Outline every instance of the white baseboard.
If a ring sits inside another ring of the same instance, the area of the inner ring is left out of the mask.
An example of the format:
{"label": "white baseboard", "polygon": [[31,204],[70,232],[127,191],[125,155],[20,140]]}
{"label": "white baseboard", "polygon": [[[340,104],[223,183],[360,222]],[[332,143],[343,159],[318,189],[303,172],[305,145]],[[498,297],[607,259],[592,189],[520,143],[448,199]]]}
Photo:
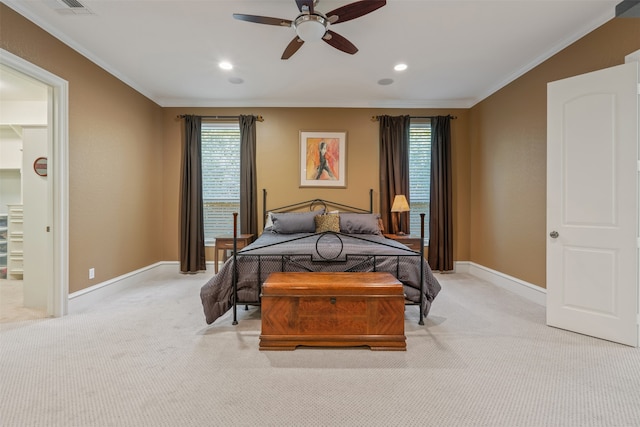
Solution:
{"label": "white baseboard", "polygon": [[516,278],[497,271],[469,261],[457,261],[455,264],[455,272],[462,273],[467,273],[484,280],[497,286],[515,293],[531,301],[546,307],[546,289],[540,287]]}
{"label": "white baseboard", "polygon": [[[68,304],[68,314],[75,314],[87,311],[94,305],[107,297],[112,296],[123,290],[145,281],[152,280],[159,276],[166,277],[172,273],[180,277],[179,265],[178,261],[166,261],[156,263],[70,294]],[[537,286],[469,261],[456,261],[455,266],[455,273],[467,273],[507,290],[513,292],[542,306],[546,306],[546,290]],[[213,262],[207,262],[207,265],[213,267]]]}
{"label": "white baseboard", "polygon": [[[75,314],[87,311],[94,305],[106,298],[114,295],[123,290],[145,281],[153,280],[159,276],[166,277],[174,273],[177,277],[182,274],[179,270],[179,262],[175,261],[165,261],[156,263],[100,283],[73,293],[69,294],[68,305],[68,314]],[[213,266],[213,262],[206,264]]]}

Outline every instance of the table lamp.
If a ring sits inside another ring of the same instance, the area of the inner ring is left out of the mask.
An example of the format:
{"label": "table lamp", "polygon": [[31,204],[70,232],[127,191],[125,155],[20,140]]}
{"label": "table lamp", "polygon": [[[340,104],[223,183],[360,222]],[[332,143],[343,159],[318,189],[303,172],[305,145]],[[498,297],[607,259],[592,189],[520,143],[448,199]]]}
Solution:
{"label": "table lamp", "polygon": [[397,224],[395,228],[395,234],[400,235],[406,235],[402,230],[401,216],[403,212],[407,212],[411,210],[410,209],[407,199],[404,195],[396,195],[393,202],[391,210],[392,213],[395,212],[397,213]]}

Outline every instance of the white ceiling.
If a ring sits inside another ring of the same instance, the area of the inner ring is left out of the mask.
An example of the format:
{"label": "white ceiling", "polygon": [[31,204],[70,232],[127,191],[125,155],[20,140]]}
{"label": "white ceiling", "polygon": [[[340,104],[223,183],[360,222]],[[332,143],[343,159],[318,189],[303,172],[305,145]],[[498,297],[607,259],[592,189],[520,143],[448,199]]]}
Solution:
{"label": "white ceiling", "polygon": [[[348,55],[323,42],[308,42],[288,60],[280,60],[282,52],[295,35],[293,28],[251,23],[232,19],[233,12],[294,20],[299,13],[294,0],[78,0],[87,8],[74,11],[59,0],[1,0],[8,5],[162,106],[244,107],[263,106],[468,108],[613,17],[617,0],[388,0],[386,6],[360,18],[331,26],[332,30],[345,37],[360,49],[355,55]],[[320,0],[315,10],[327,12],[352,1]],[[217,65],[222,60],[233,62],[234,70],[224,72]],[[409,68],[402,72],[394,71],[393,65],[405,62]],[[377,84],[382,79],[393,79],[390,85]],[[241,78],[242,84],[229,82]]]}

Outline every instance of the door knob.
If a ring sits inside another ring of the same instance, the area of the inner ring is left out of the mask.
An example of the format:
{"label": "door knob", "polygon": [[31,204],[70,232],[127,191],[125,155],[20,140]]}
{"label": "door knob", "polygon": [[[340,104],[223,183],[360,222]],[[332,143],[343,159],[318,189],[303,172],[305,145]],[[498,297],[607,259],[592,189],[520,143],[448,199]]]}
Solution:
{"label": "door knob", "polygon": [[559,233],[557,231],[553,231],[550,233],[550,237],[554,239],[555,239],[559,237]]}

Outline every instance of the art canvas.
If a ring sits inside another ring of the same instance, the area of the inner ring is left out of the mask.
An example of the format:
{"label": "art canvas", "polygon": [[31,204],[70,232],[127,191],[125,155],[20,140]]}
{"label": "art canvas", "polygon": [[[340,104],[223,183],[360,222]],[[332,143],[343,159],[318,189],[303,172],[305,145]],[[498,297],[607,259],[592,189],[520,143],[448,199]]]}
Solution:
{"label": "art canvas", "polygon": [[301,155],[300,159],[301,165],[300,187],[340,187],[344,188],[346,185],[345,177],[346,171],[346,132],[301,132],[300,145]]}

